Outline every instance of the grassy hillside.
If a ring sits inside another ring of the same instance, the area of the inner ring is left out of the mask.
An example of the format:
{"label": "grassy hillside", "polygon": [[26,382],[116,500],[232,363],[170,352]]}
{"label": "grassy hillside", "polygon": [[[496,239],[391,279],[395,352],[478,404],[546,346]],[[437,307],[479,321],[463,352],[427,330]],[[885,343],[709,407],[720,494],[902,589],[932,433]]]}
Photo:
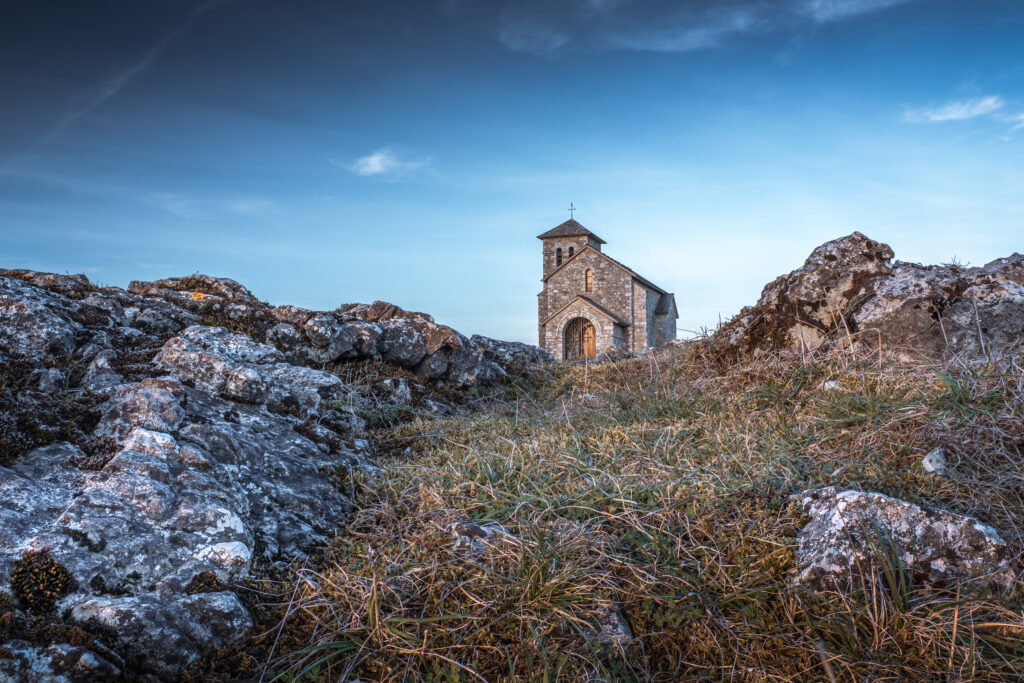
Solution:
{"label": "grassy hillside", "polygon": [[[1020,571],[1024,532],[1024,376],[1016,359],[985,364],[909,365],[884,357],[859,358],[848,354],[803,361],[775,360],[723,371],[679,350],[614,364],[550,367],[471,413],[443,420],[414,420],[375,434],[386,451],[380,476],[341,477],[356,493],[361,510],[325,556],[297,571],[290,582],[263,586],[267,632],[256,641],[265,656],[273,649],[271,671],[314,680],[737,680],[1020,680],[1024,673],[1021,590],[999,594],[900,585],[864,576],[862,591],[820,594],[792,584],[796,534],[806,520],[788,496],[819,485],[850,486],[975,516],[998,529],[1011,546],[1014,570]],[[455,550],[451,524],[467,518],[504,529],[483,551]],[[939,445],[953,456],[953,477],[940,478],[923,471],[920,457]],[[618,609],[635,637],[624,646],[596,638],[601,623],[613,623]]]}

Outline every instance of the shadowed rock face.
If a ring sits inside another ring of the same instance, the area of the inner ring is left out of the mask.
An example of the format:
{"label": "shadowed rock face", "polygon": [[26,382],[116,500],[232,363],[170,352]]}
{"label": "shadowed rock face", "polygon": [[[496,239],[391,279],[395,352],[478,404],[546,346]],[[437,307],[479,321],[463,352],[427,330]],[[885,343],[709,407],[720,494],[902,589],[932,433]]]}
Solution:
{"label": "shadowed rock face", "polygon": [[[374,470],[370,445],[362,436],[366,424],[354,411],[364,401],[379,407],[382,393],[373,387],[354,388],[324,367],[380,359],[417,373],[426,381],[453,388],[503,379],[505,360],[430,318],[381,302],[357,308],[352,315],[265,305],[234,280],[197,275],[148,283],[133,282],[128,290],[95,287],[84,277],[0,270],[0,485],[0,591],[10,591],[12,568],[27,550],[49,549],[51,558],[69,570],[78,587],[60,598],[57,611],[79,622],[94,620],[115,630],[141,670],[169,680],[206,651],[239,638],[253,624],[250,616],[230,586],[252,573],[255,562],[291,562],[322,546],[350,516],[353,504],[328,476],[338,467]],[[40,646],[14,641],[0,644],[0,680],[66,676],[78,680],[114,675],[125,665],[116,654],[64,644]],[[424,387],[401,379],[403,390],[383,399],[408,406]],[[186,590],[198,577],[217,577],[213,593]],[[30,424],[50,414],[74,421],[66,425]],[[422,409],[439,413],[452,408],[430,400]]]}
{"label": "shadowed rock face", "polygon": [[872,346],[874,337],[885,345],[912,349],[933,354],[948,351],[976,354],[1009,349],[1019,345],[1024,333],[1024,256],[1016,254],[977,268],[961,268],[954,266],[922,266],[915,264],[898,264],[888,277],[870,282],[869,299],[851,315],[855,328],[863,332],[861,339],[865,345]]}
{"label": "shadowed rock face", "polygon": [[817,247],[802,267],[767,284],[756,306],[745,308],[716,333],[714,341],[721,355],[728,359],[754,358],[772,351],[804,352],[832,344],[854,343],[867,348],[894,348],[925,354],[1001,351],[1016,346],[1024,333],[1024,256],[1016,254],[977,268],[962,268],[954,265],[930,266],[893,262],[891,248],[857,232]]}
{"label": "shadowed rock face", "polygon": [[200,573],[211,571],[227,583],[246,577],[255,556],[268,560],[291,560],[322,543],[348,518],[352,503],[319,471],[324,467],[362,466],[366,453],[350,449],[331,453],[294,431],[295,420],[183,386],[173,378],[118,385],[111,393],[95,433],[110,438],[115,453],[99,471],[82,471],[72,464],[84,456],[73,446],[63,442],[29,452],[9,469],[0,468],[0,533],[4,541],[0,556],[0,585],[8,584],[11,567],[26,548],[51,548],[53,557],[69,569],[81,588],[59,604],[81,621],[93,618],[116,629],[144,655],[146,667],[169,677],[209,648],[241,636],[252,622],[232,591],[188,595],[184,588]]}
{"label": "shadowed rock face", "polygon": [[880,494],[827,487],[802,493],[796,498],[811,520],[798,535],[797,565],[798,569],[797,581],[821,589],[854,589],[880,575],[884,565],[896,563],[910,574],[915,584],[950,585],[963,581],[975,586],[996,584],[1005,587],[1012,585],[1014,573],[1010,570],[1006,544],[993,529],[972,518],[941,510],[927,509]]}

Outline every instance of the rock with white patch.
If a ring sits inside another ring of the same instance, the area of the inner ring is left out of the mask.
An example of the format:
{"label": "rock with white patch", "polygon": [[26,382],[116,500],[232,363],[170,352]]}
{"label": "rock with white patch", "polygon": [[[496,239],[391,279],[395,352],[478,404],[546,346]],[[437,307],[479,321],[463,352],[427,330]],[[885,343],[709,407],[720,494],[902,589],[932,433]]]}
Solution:
{"label": "rock with white patch", "polygon": [[794,497],[811,519],[797,536],[797,581],[819,589],[851,589],[871,580],[896,562],[909,573],[915,584],[949,585],[964,581],[965,586],[993,585],[1008,587],[1013,581],[1006,544],[995,530],[972,518],[947,511],[922,507],[880,494],[826,487],[803,492]]}
{"label": "rock with white patch", "polygon": [[120,680],[122,673],[121,669],[100,655],[84,647],[61,643],[44,646],[35,646],[22,639],[0,645],[0,683],[46,682],[51,683],[81,683]]}
{"label": "rock with white patch", "polygon": [[948,476],[948,464],[945,451],[941,448],[936,448],[925,455],[922,461],[922,466],[925,471],[936,476]]}

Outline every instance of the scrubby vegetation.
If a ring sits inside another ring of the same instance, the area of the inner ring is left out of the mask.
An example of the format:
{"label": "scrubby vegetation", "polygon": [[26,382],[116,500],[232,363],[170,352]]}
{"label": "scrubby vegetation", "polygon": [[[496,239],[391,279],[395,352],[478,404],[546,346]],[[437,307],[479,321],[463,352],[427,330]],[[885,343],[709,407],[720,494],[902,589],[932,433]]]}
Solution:
{"label": "scrubby vegetation", "polygon": [[[870,490],[975,516],[997,528],[1010,545],[1014,570],[1020,573],[1024,536],[1024,375],[1018,361],[909,365],[884,356],[865,359],[844,355],[795,361],[772,360],[721,371],[680,351],[611,364],[556,366],[512,386],[504,397],[454,418],[380,423],[376,438],[408,447],[383,461],[384,473],[358,482],[359,512],[324,556],[296,570],[292,581],[261,587],[265,633],[254,638],[261,654],[248,662],[257,676],[265,666],[288,680],[740,680],[1019,680],[1024,673],[1024,628],[1021,589],[992,593],[917,585],[894,564],[850,593],[815,593],[792,582],[797,532],[806,521],[788,497],[821,484]],[[451,525],[463,519],[506,531],[482,549],[454,548]],[[920,457],[937,446],[955,457],[949,478],[925,473]],[[634,638],[598,637],[600,624],[615,623],[621,614]]]}
{"label": "scrubby vegetation", "polygon": [[11,584],[14,595],[31,611],[38,613],[45,613],[54,611],[58,599],[73,590],[77,584],[67,568],[52,558],[48,549],[28,550],[13,566],[11,573]]}
{"label": "scrubby vegetation", "polygon": [[[25,391],[33,378],[34,366],[24,359],[5,359],[0,365],[0,466],[7,466],[32,449],[59,441],[75,443],[91,455],[97,444],[88,436],[98,421],[99,416],[95,409],[100,400],[95,396],[87,393],[59,392],[53,395],[36,391],[31,401]],[[75,377],[85,373],[82,364],[66,357],[57,359],[55,365],[63,369],[68,376]]]}

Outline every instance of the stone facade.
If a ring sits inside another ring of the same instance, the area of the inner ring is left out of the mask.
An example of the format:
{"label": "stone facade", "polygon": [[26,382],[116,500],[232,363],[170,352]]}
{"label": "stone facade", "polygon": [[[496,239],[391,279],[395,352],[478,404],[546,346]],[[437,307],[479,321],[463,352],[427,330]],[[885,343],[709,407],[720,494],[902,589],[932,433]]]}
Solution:
{"label": "stone facade", "polygon": [[[666,292],[627,267],[603,253],[602,246],[605,242],[573,219],[539,236],[543,243],[543,290],[538,296],[539,344],[561,360],[588,357],[614,349],[636,352],[663,344],[676,336],[677,313],[673,294]],[[567,328],[577,318],[585,319],[586,341],[566,338]]]}

